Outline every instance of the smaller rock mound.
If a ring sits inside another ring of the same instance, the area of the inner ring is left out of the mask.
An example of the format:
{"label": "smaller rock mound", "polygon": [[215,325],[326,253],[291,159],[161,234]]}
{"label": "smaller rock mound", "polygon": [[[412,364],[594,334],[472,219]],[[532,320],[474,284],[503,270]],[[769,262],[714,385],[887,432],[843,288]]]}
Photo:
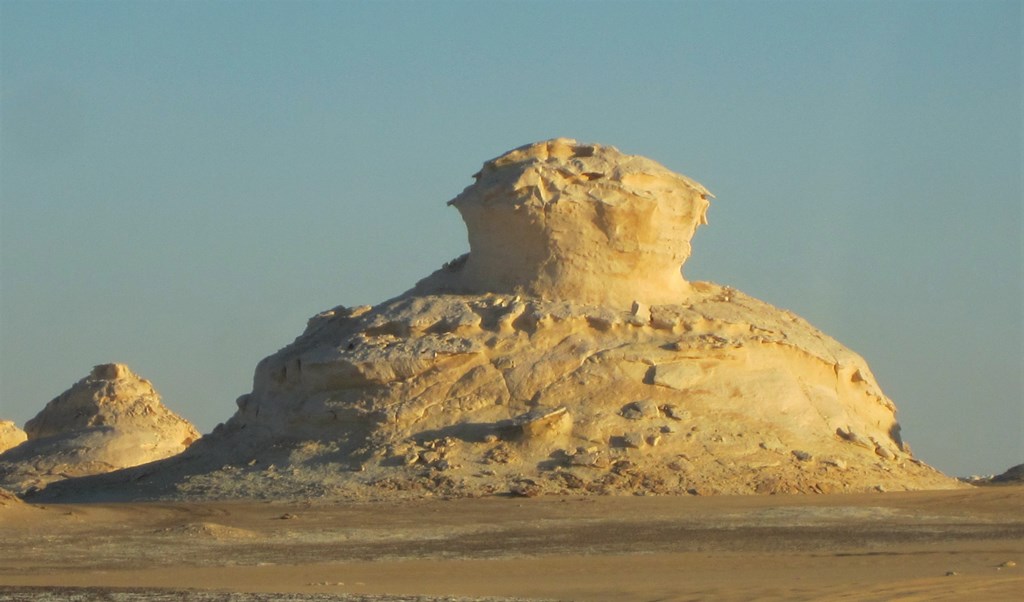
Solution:
{"label": "smaller rock mound", "polygon": [[103,473],[159,460],[180,453],[201,436],[193,425],[166,408],[151,383],[135,374],[124,364],[103,364],[95,367],[91,373],[52,401],[36,416],[25,424],[26,442],[0,454],[0,485],[16,493],[66,478]]}
{"label": "smaller rock mound", "polygon": [[25,432],[17,426],[14,422],[6,420],[0,420],[0,454],[23,443],[27,440],[27,436]]}
{"label": "smaller rock mound", "polygon": [[1024,464],[1018,464],[1008,469],[1002,474],[991,476],[974,476],[963,479],[968,483],[979,486],[994,485],[1019,485],[1024,484]]}
{"label": "smaller rock mound", "polygon": [[992,478],[992,481],[996,483],[1015,484],[1020,484],[1024,483],[1024,464],[1019,464],[1012,467],[1003,473]]}

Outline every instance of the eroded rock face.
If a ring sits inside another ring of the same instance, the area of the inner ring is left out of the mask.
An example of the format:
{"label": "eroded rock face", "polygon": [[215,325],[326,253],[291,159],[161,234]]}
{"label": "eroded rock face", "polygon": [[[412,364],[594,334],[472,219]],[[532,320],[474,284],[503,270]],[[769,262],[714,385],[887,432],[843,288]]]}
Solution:
{"label": "eroded rock face", "polygon": [[470,253],[420,285],[419,292],[491,293],[516,294],[629,309],[634,301],[650,304],[681,302],[689,291],[680,269],[690,254],[690,241],[698,225],[704,224],[710,193],[701,185],[643,157],[624,155],[613,147],[580,143],[570,139],[555,139],[524,146],[485,163],[475,182],[449,203],[460,211],[468,230]]}
{"label": "eroded rock face", "polygon": [[287,463],[301,465],[332,457],[345,478],[321,480],[316,486],[349,490],[358,487],[419,491],[438,489],[453,495],[513,491],[524,478],[533,484],[524,490],[606,493],[758,493],[855,491],[953,487],[957,484],[913,458],[900,436],[894,405],[880,390],[864,360],[801,319],[734,290],[707,283],[695,283],[686,303],[649,307],[649,318],[593,305],[500,295],[404,297],[373,308],[338,308],[314,318],[302,337],[258,366],[254,391],[239,400],[239,413],[218,433],[228,441],[266,441],[245,453],[279,467],[267,441],[302,440],[309,457],[293,454]]}
{"label": "eroded rock face", "polygon": [[27,436],[25,432],[17,426],[14,422],[6,420],[0,420],[0,453],[19,445],[27,440]]}
{"label": "eroded rock face", "polygon": [[180,456],[110,485],[125,492],[127,479],[147,497],[171,496],[272,498],[573,493],[620,494],[696,494],[867,491],[958,487],[958,483],[915,459],[902,440],[893,403],[882,393],[864,360],[800,318],[729,288],[710,283],[685,283],[680,272],[694,230],[704,219],[708,194],[703,187],[648,160],[624,155],[611,148],[560,139],[524,146],[485,164],[475,183],[452,201],[468,223],[471,253],[425,279],[406,294],[374,307],[336,308],[312,318],[301,337],[257,365],[252,392],[239,398],[236,415]]}
{"label": "eroded rock face", "polygon": [[68,477],[102,473],[158,460],[180,453],[200,436],[191,424],[166,408],[150,382],[139,377],[123,364],[103,364],[95,367],[91,373],[52,401],[37,415],[26,423],[27,442],[0,455],[0,485],[14,491],[22,491]]}

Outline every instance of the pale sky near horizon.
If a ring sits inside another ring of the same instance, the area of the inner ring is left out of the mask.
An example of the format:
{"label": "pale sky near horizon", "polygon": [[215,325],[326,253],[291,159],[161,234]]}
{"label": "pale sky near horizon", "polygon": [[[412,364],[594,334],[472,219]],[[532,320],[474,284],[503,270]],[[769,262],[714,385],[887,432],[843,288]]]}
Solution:
{"label": "pale sky near horizon", "polygon": [[300,335],[308,317],[337,305],[374,304],[399,293],[468,247],[462,221],[445,202],[466,187],[483,161],[528,142],[564,135],[644,155],[707,186],[716,196],[685,269],[688,279],[723,283],[796,313],[863,356],[898,409],[903,433],[919,458],[953,475],[992,474],[1024,461],[1024,289],[1022,233],[1022,19],[1020,2],[467,2],[65,2],[0,0],[0,417],[24,423],[98,363],[123,362],[154,383],[167,405],[206,432],[235,412],[234,398],[249,391],[256,363]]}

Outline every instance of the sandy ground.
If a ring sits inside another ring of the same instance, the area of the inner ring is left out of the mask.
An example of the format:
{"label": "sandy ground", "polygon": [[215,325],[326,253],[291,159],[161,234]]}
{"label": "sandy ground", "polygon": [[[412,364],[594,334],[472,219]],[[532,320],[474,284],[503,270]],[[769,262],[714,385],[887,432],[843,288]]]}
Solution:
{"label": "sandy ground", "polygon": [[633,600],[1016,600],[1024,597],[1024,486],[1005,486],[953,491],[822,496],[511,498],[428,500],[385,504],[167,503],[0,506],[0,600],[370,600],[543,599],[610,601]]}

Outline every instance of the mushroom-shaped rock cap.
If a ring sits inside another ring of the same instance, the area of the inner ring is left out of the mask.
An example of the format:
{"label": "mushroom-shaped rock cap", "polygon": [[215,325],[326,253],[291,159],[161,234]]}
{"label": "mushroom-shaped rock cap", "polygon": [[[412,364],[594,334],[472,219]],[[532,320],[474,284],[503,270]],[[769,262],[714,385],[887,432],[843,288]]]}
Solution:
{"label": "mushroom-shaped rock cap", "polygon": [[462,265],[455,264],[451,288],[466,293],[513,293],[628,308],[635,300],[650,304],[677,303],[685,299],[688,289],[680,268],[690,254],[690,241],[697,226],[704,223],[710,194],[703,186],[644,157],[625,155],[612,146],[583,144],[571,139],[559,138],[523,146],[485,163],[475,182],[449,203],[459,209],[468,229],[470,252]]}

